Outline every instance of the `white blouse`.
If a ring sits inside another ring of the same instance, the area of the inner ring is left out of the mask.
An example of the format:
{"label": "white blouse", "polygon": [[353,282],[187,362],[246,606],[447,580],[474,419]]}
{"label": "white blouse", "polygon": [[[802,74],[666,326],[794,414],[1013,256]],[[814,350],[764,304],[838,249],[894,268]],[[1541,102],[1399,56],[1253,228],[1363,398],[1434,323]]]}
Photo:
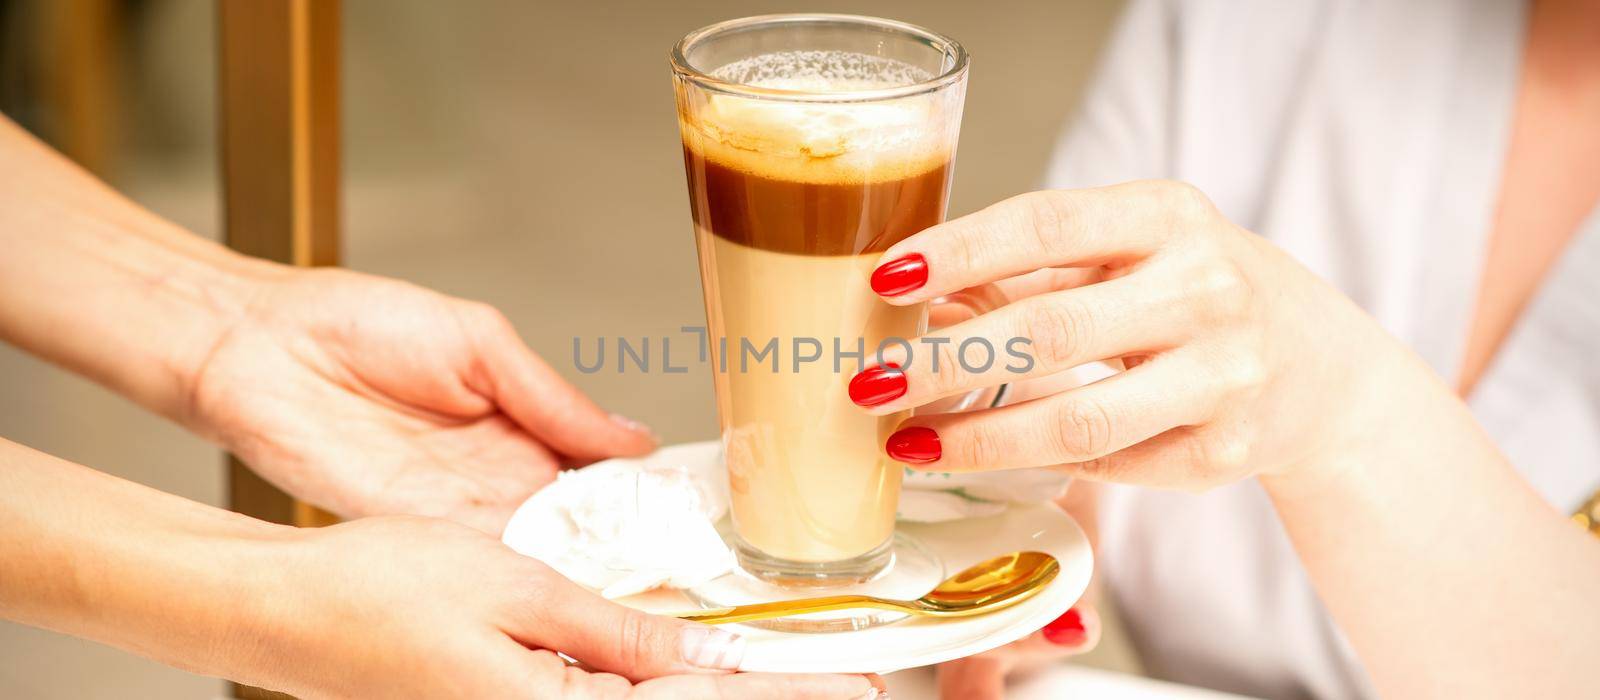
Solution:
{"label": "white blouse", "polygon": [[[1230,219],[1270,239],[1340,288],[1447,378],[1456,377],[1463,357],[1513,116],[1526,14],[1523,3],[1504,0],[1313,1],[1251,0],[1134,0],[1127,9],[1079,115],[1062,141],[1044,184],[1053,187],[1079,187],[1152,177],[1186,180],[1206,191]],[[1111,486],[1101,508],[1101,568],[1150,672],[1169,679],[1270,698],[1355,698],[1375,695],[1357,660],[1318,600],[1263,490],[1252,480],[1196,496]],[[1590,216],[1527,309],[1468,401],[1484,427],[1539,493],[1562,512],[1571,512],[1600,484],[1600,333],[1600,212]]]}

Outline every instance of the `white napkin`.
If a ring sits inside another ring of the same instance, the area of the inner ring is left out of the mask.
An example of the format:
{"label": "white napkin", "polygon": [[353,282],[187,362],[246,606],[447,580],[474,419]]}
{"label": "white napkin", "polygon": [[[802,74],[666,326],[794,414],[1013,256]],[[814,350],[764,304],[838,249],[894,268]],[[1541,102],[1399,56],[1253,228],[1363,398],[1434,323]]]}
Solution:
{"label": "white napkin", "polygon": [[545,562],[564,576],[609,598],[620,598],[664,586],[686,589],[709,581],[731,570],[735,559],[713,526],[727,510],[725,480],[713,464],[696,472],[686,465],[656,464],[644,459],[615,460],[561,473],[557,481],[536,492],[518,513],[519,527],[508,530],[504,541],[516,551]]}

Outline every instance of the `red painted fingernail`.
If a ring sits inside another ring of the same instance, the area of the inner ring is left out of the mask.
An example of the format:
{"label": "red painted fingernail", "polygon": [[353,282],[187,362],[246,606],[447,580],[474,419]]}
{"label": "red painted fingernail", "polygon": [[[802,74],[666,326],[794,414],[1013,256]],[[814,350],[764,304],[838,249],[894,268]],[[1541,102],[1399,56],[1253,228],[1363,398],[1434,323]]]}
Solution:
{"label": "red painted fingernail", "polygon": [[881,296],[898,296],[922,287],[927,282],[928,272],[926,259],[920,254],[910,254],[881,265],[872,274],[870,283],[873,290]]}
{"label": "red painted fingernail", "polygon": [[924,427],[912,427],[899,430],[887,438],[885,449],[890,457],[901,462],[916,464],[930,463],[940,459],[942,452],[941,444],[938,435],[934,430]]}
{"label": "red painted fingernail", "polygon": [[1041,630],[1044,637],[1053,644],[1064,646],[1075,646],[1084,644],[1087,639],[1087,632],[1077,608],[1073,608],[1048,624]]}
{"label": "red painted fingernail", "polygon": [[888,363],[882,366],[876,366],[864,370],[851,379],[848,389],[851,400],[858,405],[867,407],[880,405],[906,394],[907,384],[903,371],[896,364]]}

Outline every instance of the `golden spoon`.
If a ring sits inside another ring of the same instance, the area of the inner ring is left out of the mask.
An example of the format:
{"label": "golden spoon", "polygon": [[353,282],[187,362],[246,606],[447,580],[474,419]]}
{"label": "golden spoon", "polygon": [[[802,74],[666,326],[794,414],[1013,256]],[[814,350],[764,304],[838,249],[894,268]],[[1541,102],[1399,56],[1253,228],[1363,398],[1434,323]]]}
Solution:
{"label": "golden spoon", "polygon": [[990,559],[970,567],[947,579],[918,599],[907,601],[886,599],[862,595],[844,595],[716,608],[673,614],[679,618],[711,624],[734,623],[845,609],[870,608],[905,612],[913,615],[939,617],[963,617],[990,612],[1022,601],[1041,590],[1056,577],[1061,567],[1054,556],[1040,552],[1015,552]]}

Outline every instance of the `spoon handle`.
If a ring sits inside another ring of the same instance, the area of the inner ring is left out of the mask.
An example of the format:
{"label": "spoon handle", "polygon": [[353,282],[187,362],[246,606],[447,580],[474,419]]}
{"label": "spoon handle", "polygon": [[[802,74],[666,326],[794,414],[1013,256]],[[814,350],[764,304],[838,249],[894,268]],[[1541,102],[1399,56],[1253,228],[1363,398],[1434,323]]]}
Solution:
{"label": "spoon handle", "polygon": [[872,608],[916,612],[909,603],[861,595],[841,595],[835,596],[742,605],[738,606],[708,609],[670,614],[674,617],[710,624],[726,624],[820,612],[858,608]]}

